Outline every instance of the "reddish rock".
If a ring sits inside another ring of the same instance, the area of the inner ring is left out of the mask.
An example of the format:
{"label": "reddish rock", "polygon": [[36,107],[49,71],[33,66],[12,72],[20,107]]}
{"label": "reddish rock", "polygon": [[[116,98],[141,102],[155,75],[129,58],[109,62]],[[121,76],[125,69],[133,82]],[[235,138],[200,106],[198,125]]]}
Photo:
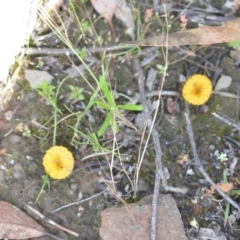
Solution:
{"label": "reddish rock", "polygon": [[[140,201],[136,203],[132,204],[127,204],[126,206],[107,209],[101,212],[101,219],[100,235],[103,240],[150,240],[151,218],[152,211],[151,213],[152,195],[144,198]],[[181,216],[174,200],[171,195],[167,194],[168,195],[160,195],[158,202],[157,234],[156,239],[159,240],[187,240],[183,227]]]}

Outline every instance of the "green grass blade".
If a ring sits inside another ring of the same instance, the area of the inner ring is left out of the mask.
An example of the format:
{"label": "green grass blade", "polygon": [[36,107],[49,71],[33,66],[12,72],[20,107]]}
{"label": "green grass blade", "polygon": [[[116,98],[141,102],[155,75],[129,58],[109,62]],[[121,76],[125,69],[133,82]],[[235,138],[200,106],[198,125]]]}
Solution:
{"label": "green grass blade", "polygon": [[87,114],[87,113],[95,103],[97,99],[99,90],[99,88],[95,90],[89,101],[87,106],[83,112],[83,113],[80,114],[80,121],[81,119],[81,118]]}
{"label": "green grass blade", "polygon": [[[226,201],[226,204],[224,212],[224,225],[225,227],[229,216],[230,208],[230,203]],[[223,181],[224,183],[228,183],[227,174],[226,170],[224,170],[223,173]],[[227,193],[228,197],[232,191],[228,194]]]}
{"label": "green grass blade", "polygon": [[98,137],[102,136],[110,125],[111,125],[111,120],[113,115],[114,114],[110,111],[107,115],[104,122],[97,133]]}
{"label": "green grass blade", "polygon": [[71,142],[73,142],[75,137],[76,135],[77,137],[77,129],[80,124],[80,122],[82,119],[87,113],[96,102],[98,95],[98,93],[100,89],[99,88],[95,90],[89,101],[87,106],[83,112],[77,116],[77,121],[74,128],[74,132],[73,137]]}
{"label": "green grass blade", "polygon": [[5,187],[3,188],[8,188],[8,187],[4,185],[1,183],[0,182],[0,186]]}
{"label": "green grass blade", "polygon": [[141,105],[130,104],[126,104],[124,105],[117,105],[116,107],[120,109],[123,109],[131,111],[140,111],[144,110],[144,107]]}
{"label": "green grass blade", "polygon": [[110,107],[107,103],[105,103],[99,100],[97,100],[96,103],[100,108],[104,109],[108,109],[109,111]]}
{"label": "green grass blade", "polygon": [[226,202],[226,205],[224,213],[224,226],[226,226],[229,215],[230,209],[230,203],[228,202]]}
{"label": "green grass blade", "polygon": [[112,118],[111,121],[111,125],[114,133],[118,133],[119,131],[119,127],[116,121],[115,122],[115,118]]}
{"label": "green grass blade", "polygon": [[50,189],[50,185],[49,178],[48,174],[46,174],[43,179],[43,182],[41,188],[37,197],[35,201],[35,205],[37,203],[39,199],[45,188],[45,187],[47,183]]}
{"label": "green grass blade", "polygon": [[224,183],[228,183],[227,174],[226,170],[224,170],[223,173],[223,181]]}
{"label": "green grass blade", "polygon": [[114,106],[115,106],[115,102],[114,101],[113,96],[110,91],[107,83],[104,77],[101,75],[99,79],[100,86],[102,91],[103,91],[104,95],[106,98],[108,102],[111,107]]}
{"label": "green grass blade", "polygon": [[229,194],[234,195],[240,195],[240,190],[236,190],[238,189],[234,190],[231,190]]}

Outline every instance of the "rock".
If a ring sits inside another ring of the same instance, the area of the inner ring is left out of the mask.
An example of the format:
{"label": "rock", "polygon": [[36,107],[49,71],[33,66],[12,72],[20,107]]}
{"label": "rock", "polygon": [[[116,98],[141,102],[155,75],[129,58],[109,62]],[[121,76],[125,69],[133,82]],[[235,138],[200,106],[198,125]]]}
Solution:
{"label": "rock", "polygon": [[[152,210],[151,212],[152,196],[144,197],[141,201],[133,204],[128,204],[125,206],[106,209],[101,212],[101,220],[100,235],[103,240],[144,240],[150,240],[151,218]],[[165,195],[159,195],[158,206],[157,231],[156,240],[165,240],[169,239],[174,240],[187,240],[183,227],[183,225],[180,214],[175,201],[170,194]]]}
{"label": "rock", "polygon": [[40,86],[43,82],[43,81],[47,81],[48,84],[51,84],[51,82],[54,77],[51,75],[46,71],[35,70],[29,69],[25,69],[25,78],[29,83],[31,87],[32,88],[36,88]]}

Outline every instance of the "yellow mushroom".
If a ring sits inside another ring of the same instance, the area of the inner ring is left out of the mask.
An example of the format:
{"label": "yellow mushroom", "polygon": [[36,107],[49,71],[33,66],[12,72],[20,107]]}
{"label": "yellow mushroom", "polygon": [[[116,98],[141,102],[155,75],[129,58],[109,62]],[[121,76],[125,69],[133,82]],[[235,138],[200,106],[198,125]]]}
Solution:
{"label": "yellow mushroom", "polygon": [[212,93],[212,89],[213,89],[212,83],[208,77],[204,75],[200,74],[194,74],[194,75],[188,78],[183,87],[182,91],[182,95],[185,100],[189,103],[195,105],[201,105],[207,102],[210,97]]}
{"label": "yellow mushroom", "polygon": [[63,179],[70,175],[73,169],[74,165],[74,159],[72,153],[66,148],[62,146],[53,146],[48,150],[43,158],[43,166],[45,167],[45,171],[54,179]]}

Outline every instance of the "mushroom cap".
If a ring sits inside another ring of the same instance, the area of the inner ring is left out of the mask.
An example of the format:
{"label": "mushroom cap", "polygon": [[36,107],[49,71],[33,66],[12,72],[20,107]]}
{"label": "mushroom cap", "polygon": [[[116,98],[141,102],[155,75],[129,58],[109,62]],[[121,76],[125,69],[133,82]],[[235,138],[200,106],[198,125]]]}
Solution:
{"label": "mushroom cap", "polygon": [[211,80],[206,76],[201,74],[195,74],[188,78],[183,87],[182,91],[182,95],[185,100],[189,103],[195,105],[201,105],[207,102],[210,97],[212,93],[213,88]]}
{"label": "mushroom cap", "polygon": [[72,153],[66,148],[62,146],[53,146],[48,150],[43,158],[43,165],[47,174],[54,179],[63,179],[70,175],[73,169],[74,165],[74,159]]}

